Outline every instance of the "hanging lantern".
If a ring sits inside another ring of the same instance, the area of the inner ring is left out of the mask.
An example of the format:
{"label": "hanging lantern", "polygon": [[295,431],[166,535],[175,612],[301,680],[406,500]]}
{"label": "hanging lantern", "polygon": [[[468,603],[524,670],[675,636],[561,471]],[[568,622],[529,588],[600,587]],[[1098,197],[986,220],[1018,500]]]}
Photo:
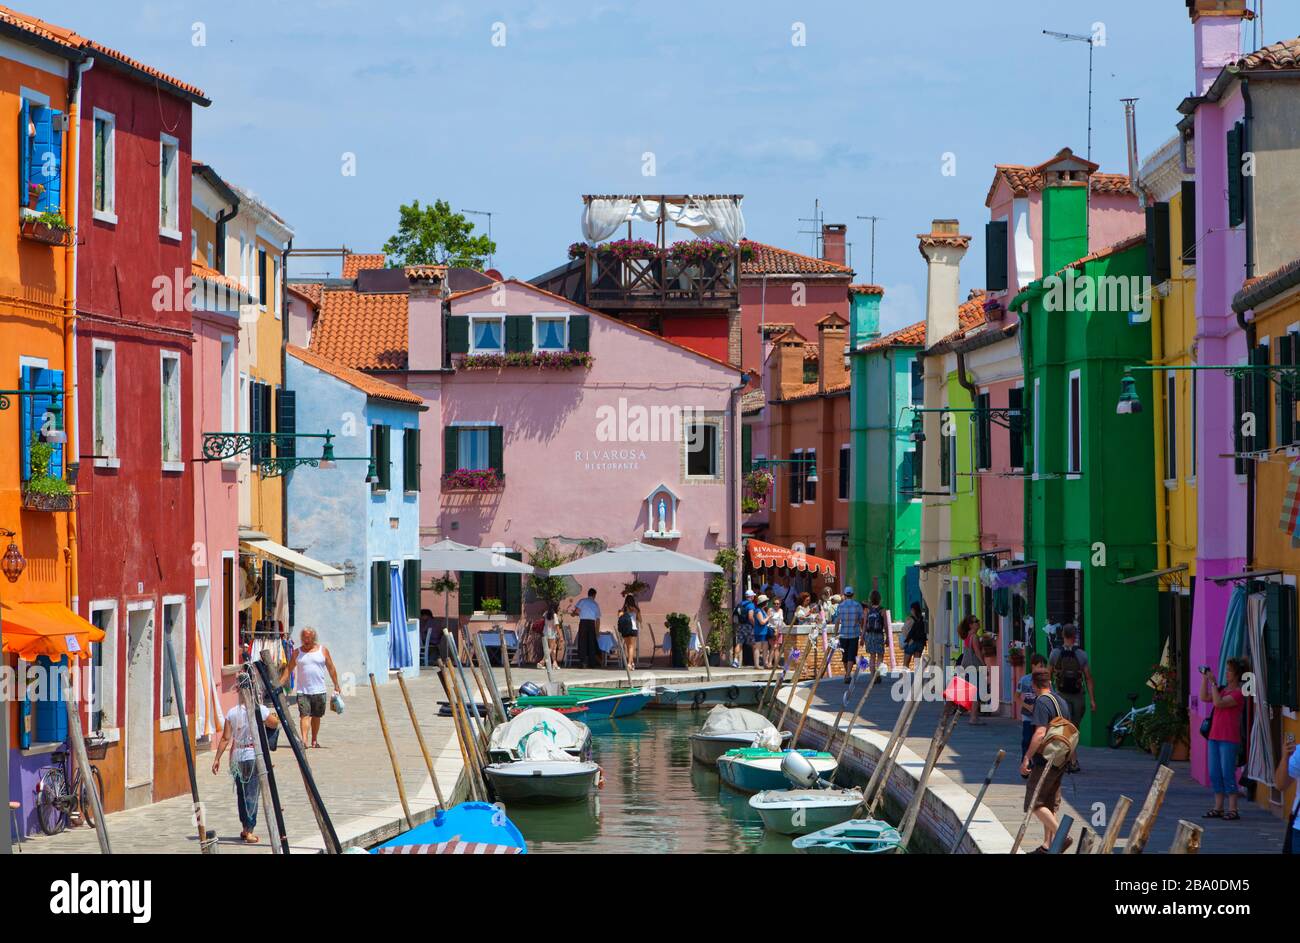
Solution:
{"label": "hanging lantern", "polygon": [[328,470],[337,468],[334,454],[332,441],[328,439],[323,447],[323,454],[317,466],[321,469]]}
{"label": "hanging lantern", "polygon": [[9,582],[14,584],[25,569],[26,561],[16,544],[12,540],[0,561],[0,568]]}
{"label": "hanging lantern", "polygon": [[911,441],[919,443],[925,441],[925,434],[923,430],[923,418],[918,414],[914,414],[912,421],[911,433],[910,435]]}
{"label": "hanging lantern", "polygon": [[1142,404],[1136,389],[1136,384],[1132,375],[1126,373],[1121,382],[1121,393],[1115,412],[1120,415],[1136,414],[1142,412]]}

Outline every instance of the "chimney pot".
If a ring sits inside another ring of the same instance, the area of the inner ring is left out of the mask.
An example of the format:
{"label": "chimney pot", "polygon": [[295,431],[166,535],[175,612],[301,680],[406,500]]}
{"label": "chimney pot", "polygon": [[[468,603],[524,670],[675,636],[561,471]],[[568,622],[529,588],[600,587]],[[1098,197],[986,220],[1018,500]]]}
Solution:
{"label": "chimney pot", "polygon": [[822,231],[822,259],[840,265],[846,265],[846,224],[823,224]]}
{"label": "chimney pot", "polygon": [[932,234],[939,235],[957,235],[959,232],[959,222],[955,219],[934,219],[932,222]]}

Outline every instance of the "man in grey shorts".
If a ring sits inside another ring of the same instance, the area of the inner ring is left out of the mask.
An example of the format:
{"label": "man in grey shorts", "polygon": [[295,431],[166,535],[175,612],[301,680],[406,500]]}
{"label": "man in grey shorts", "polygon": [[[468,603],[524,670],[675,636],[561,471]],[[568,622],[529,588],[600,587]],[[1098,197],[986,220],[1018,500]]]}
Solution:
{"label": "man in grey shorts", "polygon": [[302,743],[307,746],[319,748],[318,733],[327,702],[326,675],[332,680],[335,692],[340,692],[338,677],[328,649],[318,643],[317,634],[313,628],[305,627],[300,632],[301,644],[288,661],[280,679],[280,685],[287,684],[290,674],[297,668],[297,676],[295,680]]}

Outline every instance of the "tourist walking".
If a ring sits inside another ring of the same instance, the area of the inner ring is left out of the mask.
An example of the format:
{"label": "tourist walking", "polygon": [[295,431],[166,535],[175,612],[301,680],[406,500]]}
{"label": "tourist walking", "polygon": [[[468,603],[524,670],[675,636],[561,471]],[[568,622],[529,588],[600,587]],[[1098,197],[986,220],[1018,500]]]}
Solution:
{"label": "tourist walking", "polygon": [[748,663],[753,665],[753,614],[755,607],[755,592],[751,589],[747,589],[742,600],[733,611],[734,621],[731,667],[738,668],[746,661],[746,649],[748,649]]}
{"label": "tourist walking", "polygon": [[863,608],[854,597],[854,588],[847,585],[844,589],[844,599],[837,606],[832,624],[837,631],[845,675],[844,684],[851,684],[865,619]]}
{"label": "tourist walking", "polygon": [[[248,713],[242,700],[226,713],[221,736],[217,744],[211,769],[214,775],[219,773],[222,757],[227,747],[231,748],[230,774],[233,781],[238,814],[241,825],[240,839],[248,844],[257,844],[259,839],[255,832],[260,796],[260,783],[256,763],[256,750],[260,748],[260,740],[255,729],[248,721]],[[278,725],[278,718],[268,707],[258,704],[258,710],[266,727],[274,730]],[[251,681],[246,671],[241,670],[236,684],[241,691],[251,688]]]}
{"label": "tourist walking", "polygon": [[297,670],[294,680],[300,724],[301,738],[303,745],[319,749],[319,730],[327,702],[327,677],[332,680],[334,693],[340,693],[341,688],[335,667],[327,647],[319,644],[316,629],[305,626],[300,633],[300,646],[292,655],[282,671],[279,682],[281,687],[286,685],[291,675]]}
{"label": "tourist walking", "polygon": [[[1071,720],[1081,728],[1085,712],[1085,688],[1087,698],[1086,705],[1095,713],[1096,707],[1093,677],[1091,673],[1089,659],[1083,648],[1078,646],[1078,629],[1073,623],[1065,623],[1061,629],[1062,644],[1049,655],[1049,664],[1053,673],[1055,688],[1070,706]],[[1080,772],[1077,761],[1070,772]]]}
{"label": "tourist walking", "polygon": [[882,664],[888,632],[888,623],[886,614],[881,604],[881,596],[878,590],[872,590],[869,596],[869,604],[864,614],[862,636],[869,661],[869,671],[874,674]]}
{"label": "tourist walking", "polygon": [[555,601],[549,601],[543,616],[542,647],[542,661],[538,663],[537,667],[554,669],[559,664],[560,658],[559,648],[561,640],[561,628],[559,624],[558,605]]}
{"label": "tourist walking", "polygon": [[[979,640],[981,623],[978,617],[971,612],[960,621],[958,628],[958,633],[962,646],[958,664],[960,668],[975,671],[975,677],[970,679],[978,691],[982,690],[981,675],[986,667]],[[976,704],[970,712],[970,725],[981,725],[984,721],[979,717],[983,709],[983,701],[977,697]]]}
{"label": "tourist walking", "polygon": [[623,645],[625,664],[632,668],[636,667],[637,648],[641,621],[641,616],[638,604],[632,595],[627,595],[619,614],[617,626],[621,644]]}
{"label": "tourist walking", "polygon": [[912,659],[919,656],[924,652],[928,639],[928,627],[920,601],[912,601],[910,608],[910,613],[906,621],[903,650],[905,660],[904,667],[910,671]]}
{"label": "tourist walking", "polygon": [[[1294,735],[1289,733],[1275,772],[1275,784],[1278,791],[1283,794],[1292,785],[1300,781],[1300,751],[1296,750]],[[1297,788],[1290,812],[1289,819],[1284,839],[1282,852],[1289,855],[1300,854],[1300,788]]]}
{"label": "tourist walking", "polygon": [[766,643],[768,635],[772,609],[774,605],[766,595],[760,594],[755,601],[755,606],[751,615],[751,635],[753,642],[753,659],[755,667],[766,667],[764,656],[767,647]]}
{"label": "tourist walking", "polygon": [[[1020,767],[1021,774],[1027,778],[1024,811],[1028,814],[1031,810],[1043,825],[1044,841],[1033,853],[1046,853],[1053,843],[1059,824],[1056,814],[1061,802],[1060,789],[1065,768],[1073,756],[1078,733],[1071,721],[1067,702],[1051,690],[1051,671],[1046,667],[1038,667],[1032,673],[1033,690],[1036,696],[1033,713],[1034,732]],[[1063,849],[1068,849],[1074,840],[1067,836]]]}
{"label": "tourist walking", "polygon": [[579,661],[582,668],[598,668],[602,660],[599,644],[599,625],[601,617],[600,608],[596,601],[597,590],[592,586],[585,597],[576,604],[575,613],[579,620],[577,643]]}
{"label": "tourist walking", "polygon": [[1229,658],[1226,664],[1226,678],[1222,685],[1218,684],[1209,666],[1201,666],[1200,701],[1213,704],[1207,735],[1209,772],[1214,798],[1214,807],[1204,814],[1204,818],[1219,818],[1231,821],[1239,819],[1238,808],[1238,789],[1236,772],[1242,740],[1242,718],[1246,698],[1241,689],[1241,680],[1250,669],[1245,659]]}
{"label": "tourist walking", "polygon": [[776,652],[782,640],[787,623],[782,607],[772,602],[768,620],[766,635],[763,644],[764,666],[769,667],[775,664]]}
{"label": "tourist walking", "polygon": [[[1048,669],[1047,658],[1038,652],[1031,657],[1029,671],[1019,679],[1014,697],[1014,711],[1022,719],[1022,762],[1027,754],[1035,728],[1034,719],[1034,707],[1038,696],[1033,685],[1033,672],[1038,668]],[[1028,778],[1028,772],[1022,772],[1022,778]]]}

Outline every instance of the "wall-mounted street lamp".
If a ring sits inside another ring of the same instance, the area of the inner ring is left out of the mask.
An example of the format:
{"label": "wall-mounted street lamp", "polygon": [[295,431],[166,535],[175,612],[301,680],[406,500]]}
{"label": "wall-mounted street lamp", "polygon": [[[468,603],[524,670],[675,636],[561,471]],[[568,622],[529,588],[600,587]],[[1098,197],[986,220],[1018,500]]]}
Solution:
{"label": "wall-mounted street lamp", "polygon": [[1138,371],[1153,372],[1178,371],[1217,371],[1236,379],[1243,379],[1264,373],[1269,381],[1293,393],[1300,393],[1300,364],[1230,364],[1226,365],[1131,365],[1125,367],[1125,375],[1121,381],[1121,393],[1116,410],[1118,414],[1133,414],[1142,412],[1142,406],[1132,374]]}
{"label": "wall-mounted street lamp", "polygon": [[807,476],[805,480],[812,484],[817,484],[818,480],[814,458],[780,459],[763,458],[752,460],[750,469],[771,469],[775,467],[784,465],[799,466],[807,466]]}
{"label": "wall-mounted street lamp", "polygon": [[53,399],[47,411],[52,420],[48,428],[42,427],[41,436],[49,444],[62,444],[66,442],[66,433],[63,426],[63,402],[64,390],[56,388],[34,388],[29,389],[0,390],[0,410],[8,410],[11,405],[9,397],[28,397],[42,395],[49,396]]}
{"label": "wall-mounted street lamp", "polygon": [[913,442],[925,442],[922,420],[923,413],[960,413],[969,414],[971,421],[975,422],[986,416],[991,422],[1004,428],[1011,429],[1013,422],[1023,423],[1027,411],[1023,408],[997,407],[951,407],[947,406],[926,408],[908,405],[902,408],[913,412],[910,437]]}
{"label": "wall-mounted street lamp", "polygon": [[[327,470],[335,469],[339,461],[365,461],[369,463],[366,481],[378,481],[374,457],[338,457],[334,454],[333,433],[328,431],[320,434],[299,433],[209,432],[203,433],[203,462],[225,460],[245,452],[249,452],[256,442],[262,455],[256,462],[260,476],[267,478],[278,477],[297,467],[317,467]],[[298,456],[295,448],[291,450],[294,454],[270,454],[272,444],[278,453],[282,453],[299,439],[324,439],[321,456]]]}

